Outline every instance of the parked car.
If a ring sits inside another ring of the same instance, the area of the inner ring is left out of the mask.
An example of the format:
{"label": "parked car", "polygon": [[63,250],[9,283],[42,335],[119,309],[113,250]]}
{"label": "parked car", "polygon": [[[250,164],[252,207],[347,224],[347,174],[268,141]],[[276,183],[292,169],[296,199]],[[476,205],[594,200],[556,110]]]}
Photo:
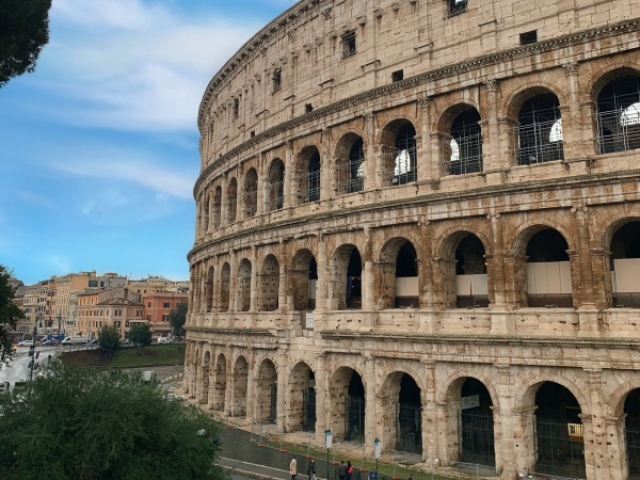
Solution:
{"label": "parked car", "polygon": [[43,346],[55,346],[60,344],[60,341],[56,339],[51,338],[44,341],[42,343]]}
{"label": "parked car", "polygon": [[160,337],[157,339],[157,343],[160,344],[169,344],[173,343],[173,339],[169,337]]}
{"label": "parked car", "polygon": [[[18,343],[18,346],[21,347],[29,347],[33,345],[33,339],[29,339],[27,340],[23,340]],[[40,342],[36,341],[36,345],[40,344],[38,343]]]}

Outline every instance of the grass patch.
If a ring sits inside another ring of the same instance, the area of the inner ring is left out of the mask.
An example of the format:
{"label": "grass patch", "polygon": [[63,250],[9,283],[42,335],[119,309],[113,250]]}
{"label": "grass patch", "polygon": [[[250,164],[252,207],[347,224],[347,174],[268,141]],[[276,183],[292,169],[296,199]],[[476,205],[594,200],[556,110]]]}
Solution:
{"label": "grass patch", "polygon": [[107,355],[99,349],[68,352],[63,352],[60,356],[62,362],[68,365],[107,368],[126,368],[150,366],[169,366],[177,364],[182,365],[184,361],[185,349],[185,344],[169,344],[167,345],[153,345],[142,348],[130,347],[122,348],[117,351],[111,356]]}

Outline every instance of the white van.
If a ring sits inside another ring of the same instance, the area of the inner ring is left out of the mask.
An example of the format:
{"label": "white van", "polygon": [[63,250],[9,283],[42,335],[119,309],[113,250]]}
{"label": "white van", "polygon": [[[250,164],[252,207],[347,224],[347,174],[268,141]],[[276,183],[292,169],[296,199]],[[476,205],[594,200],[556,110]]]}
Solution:
{"label": "white van", "polygon": [[60,343],[63,345],[70,345],[87,344],[89,340],[89,338],[85,336],[75,336],[73,337],[67,337]]}

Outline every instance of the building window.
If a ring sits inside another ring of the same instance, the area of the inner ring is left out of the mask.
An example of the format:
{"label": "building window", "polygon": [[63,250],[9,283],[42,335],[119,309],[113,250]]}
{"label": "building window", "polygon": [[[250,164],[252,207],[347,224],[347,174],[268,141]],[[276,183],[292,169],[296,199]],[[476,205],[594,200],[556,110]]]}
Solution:
{"label": "building window", "polygon": [[136,310],[136,315],[137,317],[141,317],[142,315],[142,310]]}
{"label": "building window", "polygon": [[238,98],[237,98],[233,100],[233,118],[236,119],[239,117],[239,106],[240,106]]}
{"label": "building window", "polygon": [[537,42],[537,30],[532,30],[534,31],[531,31],[520,34],[520,45],[525,45],[532,44]]}
{"label": "building window", "polygon": [[162,319],[163,322],[168,322],[169,320],[169,315],[167,314],[163,314]]}
{"label": "building window", "polygon": [[118,309],[117,308],[114,312],[114,315],[118,317],[122,316],[122,311]]}
{"label": "building window", "polygon": [[356,54],[357,51],[356,46],[356,34],[355,30],[352,30],[342,35],[343,58],[349,57]]}
{"label": "building window", "polygon": [[148,308],[151,308],[152,307],[152,303],[150,302],[148,302]]}
{"label": "building window", "polygon": [[282,85],[282,73],[280,68],[279,68],[275,70],[274,71],[272,77],[272,92],[274,93],[280,90]]}
{"label": "building window", "polygon": [[151,321],[151,316],[149,313],[146,318],[147,318],[147,321]]}
{"label": "building window", "polygon": [[448,13],[449,17],[459,15],[467,10],[467,0],[448,0]]}
{"label": "building window", "polygon": [[392,80],[393,82],[397,82],[403,80],[403,70],[397,70],[399,71],[392,72]]}
{"label": "building window", "polygon": [[308,103],[306,104],[305,105],[305,113],[309,113],[313,111],[313,107],[312,104]]}
{"label": "building window", "polygon": [[89,286],[91,288],[96,288],[98,287],[98,283],[99,282],[91,280],[93,281],[89,281],[88,287]]}
{"label": "building window", "polygon": [[170,302],[163,302],[163,308],[170,308]]}

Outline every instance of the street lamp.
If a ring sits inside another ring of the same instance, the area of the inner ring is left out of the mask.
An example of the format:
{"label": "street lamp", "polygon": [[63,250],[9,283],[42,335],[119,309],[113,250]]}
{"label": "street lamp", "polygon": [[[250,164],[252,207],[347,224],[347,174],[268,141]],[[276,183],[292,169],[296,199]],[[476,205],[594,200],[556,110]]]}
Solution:
{"label": "street lamp", "polygon": [[376,469],[375,467],[376,474],[376,478],[378,474],[378,465],[380,454],[380,442],[379,438],[375,438],[373,443],[374,449],[374,457],[376,461]]}
{"label": "street lamp", "polygon": [[37,328],[35,325],[33,329],[32,340],[32,345],[29,350],[29,354],[28,355],[32,357],[29,366],[30,364],[30,379],[29,377],[30,383],[32,380],[34,367],[35,365],[36,353],[35,355],[36,342]]}

